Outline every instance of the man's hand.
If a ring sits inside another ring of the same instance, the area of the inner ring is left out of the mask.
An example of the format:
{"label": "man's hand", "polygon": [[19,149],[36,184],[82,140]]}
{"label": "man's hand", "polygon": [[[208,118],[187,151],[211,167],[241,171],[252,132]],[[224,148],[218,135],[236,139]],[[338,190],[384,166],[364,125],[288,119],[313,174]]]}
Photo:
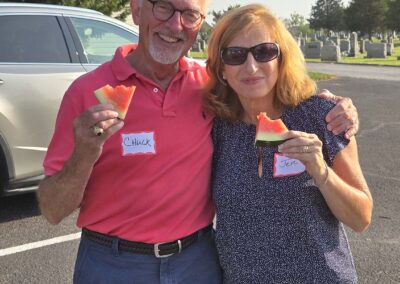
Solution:
{"label": "man's hand", "polygon": [[318,95],[319,97],[331,100],[336,102],[336,106],[327,114],[326,118],[327,126],[328,130],[333,132],[336,136],[337,135],[345,131],[345,137],[348,139],[355,135],[359,129],[359,124],[358,113],[356,108],[350,98],[344,97],[336,96],[329,91],[324,88]]}
{"label": "man's hand", "polygon": [[[111,104],[98,104],[89,108],[74,120],[74,135],[75,145],[73,155],[79,157],[79,159],[87,162],[91,161],[93,163],[98,159],[102,151],[102,147],[106,140],[123,127],[124,123],[117,118],[118,114]],[[101,129],[101,135],[95,133],[94,128]]]}

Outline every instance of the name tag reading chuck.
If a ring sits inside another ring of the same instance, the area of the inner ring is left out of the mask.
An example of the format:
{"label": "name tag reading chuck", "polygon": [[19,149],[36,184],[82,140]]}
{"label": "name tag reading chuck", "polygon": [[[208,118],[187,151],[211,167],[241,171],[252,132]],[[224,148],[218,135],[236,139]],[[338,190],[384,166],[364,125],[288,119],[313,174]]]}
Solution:
{"label": "name tag reading chuck", "polygon": [[122,138],[122,155],[124,156],[128,155],[143,154],[156,154],[155,145],[154,132],[140,132],[142,133],[137,133],[121,134]]}
{"label": "name tag reading chuck", "polygon": [[287,157],[282,154],[276,153],[274,156],[274,163],[273,176],[276,177],[281,177],[298,175],[305,171],[305,167],[303,163],[296,159],[292,159]]}

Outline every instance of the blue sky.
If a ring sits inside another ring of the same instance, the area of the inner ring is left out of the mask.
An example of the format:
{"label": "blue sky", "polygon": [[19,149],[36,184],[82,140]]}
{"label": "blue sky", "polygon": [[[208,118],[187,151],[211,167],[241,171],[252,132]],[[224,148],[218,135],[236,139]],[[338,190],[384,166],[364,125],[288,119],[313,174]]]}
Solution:
{"label": "blue sky", "polygon": [[[318,1],[314,0],[211,0],[209,11],[213,10],[218,11],[226,9],[229,5],[233,5],[238,4],[243,5],[257,2],[265,5],[271,9],[278,17],[283,18],[289,18],[291,14],[295,13],[295,12],[307,18],[309,17],[312,5],[313,5]],[[349,0],[342,0],[345,6],[351,1]],[[212,18],[208,17],[207,20],[208,22],[212,22]]]}

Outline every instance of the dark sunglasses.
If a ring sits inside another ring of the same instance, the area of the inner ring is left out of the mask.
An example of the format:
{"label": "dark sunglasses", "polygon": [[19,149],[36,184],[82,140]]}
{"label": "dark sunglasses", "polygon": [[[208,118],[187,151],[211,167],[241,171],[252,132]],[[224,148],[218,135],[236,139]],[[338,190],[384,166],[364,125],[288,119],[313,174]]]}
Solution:
{"label": "dark sunglasses", "polygon": [[258,62],[267,62],[279,57],[280,55],[280,49],[277,43],[266,42],[254,46],[249,48],[241,47],[227,47],[222,49],[220,55],[223,63],[229,65],[240,65],[244,63],[247,59],[249,51],[253,55],[254,59]]}

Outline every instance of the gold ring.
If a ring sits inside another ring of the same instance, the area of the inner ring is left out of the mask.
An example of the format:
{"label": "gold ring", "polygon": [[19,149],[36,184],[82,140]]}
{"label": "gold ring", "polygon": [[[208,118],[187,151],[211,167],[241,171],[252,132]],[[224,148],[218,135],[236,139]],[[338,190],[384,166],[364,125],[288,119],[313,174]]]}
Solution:
{"label": "gold ring", "polygon": [[302,152],[304,153],[308,153],[309,151],[310,150],[308,145],[304,146],[303,147]]}
{"label": "gold ring", "polygon": [[93,133],[97,136],[101,136],[104,132],[103,128],[99,127],[95,125],[94,127],[93,125]]}

